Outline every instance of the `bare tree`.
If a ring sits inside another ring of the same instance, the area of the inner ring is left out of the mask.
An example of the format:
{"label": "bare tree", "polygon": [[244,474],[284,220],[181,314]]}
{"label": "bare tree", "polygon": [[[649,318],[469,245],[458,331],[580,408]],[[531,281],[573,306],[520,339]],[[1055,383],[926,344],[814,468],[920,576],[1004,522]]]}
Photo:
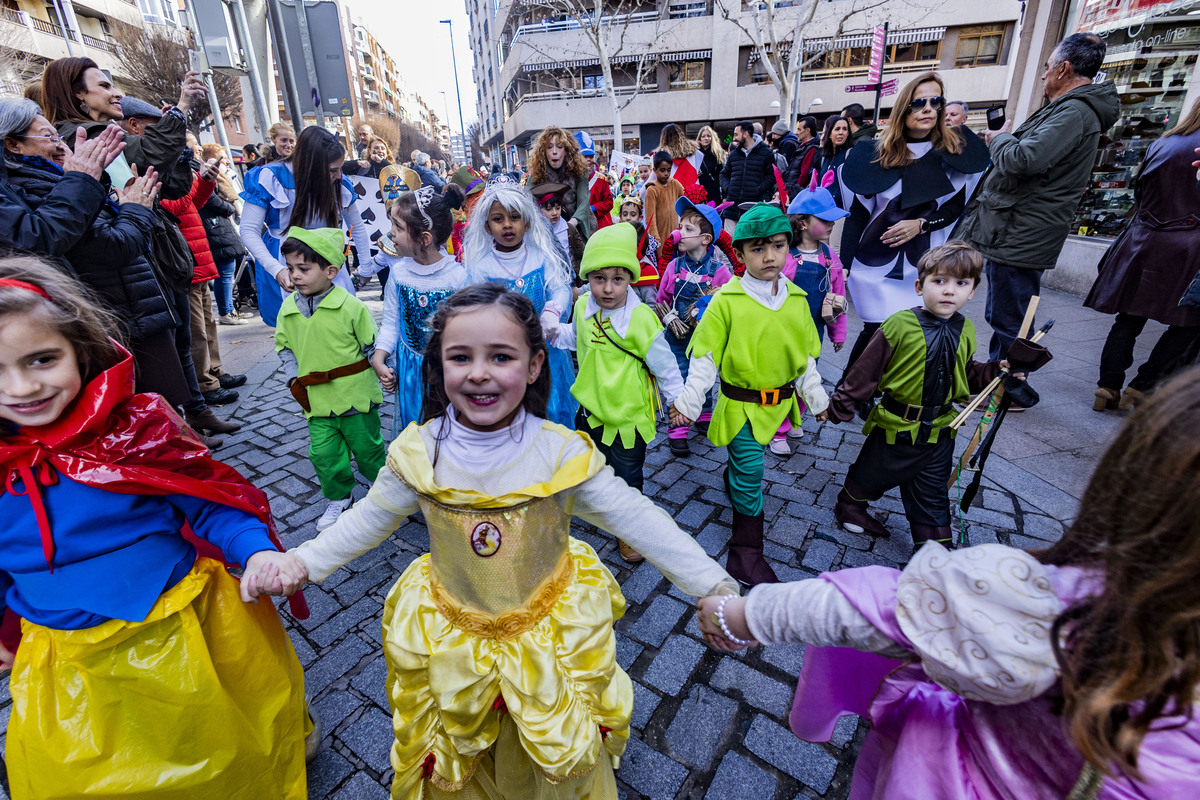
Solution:
{"label": "bare tree", "polygon": [[[601,70],[602,86],[596,88],[608,99],[613,121],[614,149],[622,149],[622,112],[641,92],[645,78],[655,70],[660,60],[659,54],[670,37],[670,28],[664,28],[667,4],[655,5],[654,18],[647,19],[641,10],[648,0],[527,0],[525,7],[557,19],[573,21],[582,32],[591,52],[597,57]],[[619,93],[614,81],[614,64],[629,64],[627,72],[633,75],[632,90]],[[563,60],[563,53],[548,53],[526,40],[526,46],[552,60]]]}
{"label": "bare tree", "polygon": [[[186,44],[159,26],[151,25],[144,29],[111,20],[110,29],[112,37],[117,46],[123,73],[134,95],[154,105],[163,105],[177,102],[184,76],[189,68]],[[237,76],[214,73],[213,79],[222,118],[231,119],[241,113],[243,103],[240,82]],[[206,94],[193,103],[188,120],[190,128],[197,132],[202,123],[213,116]]]}
{"label": "bare tree", "polygon": [[376,135],[385,140],[392,149],[397,163],[403,163],[408,161],[413,150],[419,150],[428,154],[431,158],[444,160],[449,165],[452,159],[442,150],[438,144],[422,134],[419,130],[398,118],[382,115],[373,115],[360,120],[370,125]]}
{"label": "bare tree", "polygon": [[14,23],[12,19],[0,20],[0,94],[21,95],[29,84],[40,81],[47,59],[32,52],[33,46],[32,38],[25,27]]}
{"label": "bare tree", "polygon": [[481,165],[489,160],[487,151],[482,142],[482,126],[477,120],[467,126],[466,136],[470,166],[477,167]]}
{"label": "bare tree", "polygon": [[[797,82],[804,68],[822,57],[821,51],[808,55],[802,51],[806,31],[818,24],[828,30],[829,19],[816,17],[819,7],[828,8],[830,4],[811,0],[750,0],[714,0],[714,9],[721,17],[737,26],[751,41],[754,53],[761,62],[780,96],[780,116],[788,121],[789,129],[794,128],[797,115],[794,101]],[[889,18],[896,19],[898,6],[916,7],[908,3],[897,3],[892,0],[849,0],[835,5],[836,23],[831,39],[836,40],[849,30],[867,30],[866,12],[887,5]]]}

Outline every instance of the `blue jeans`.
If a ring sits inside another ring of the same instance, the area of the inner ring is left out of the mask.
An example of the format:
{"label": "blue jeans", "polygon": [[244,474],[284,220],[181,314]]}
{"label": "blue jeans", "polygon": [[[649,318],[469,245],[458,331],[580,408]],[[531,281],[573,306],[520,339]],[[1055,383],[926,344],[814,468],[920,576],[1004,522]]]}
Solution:
{"label": "blue jeans", "polygon": [[214,293],[220,317],[232,314],[234,309],[233,300],[233,293],[234,277],[236,269],[236,259],[216,264],[218,275],[214,287]]}
{"label": "blue jeans", "polygon": [[985,309],[985,318],[994,331],[989,344],[989,360],[999,360],[1006,357],[1010,346],[1017,337],[1030,299],[1040,291],[1041,270],[1013,267],[986,259],[984,267],[988,282]]}

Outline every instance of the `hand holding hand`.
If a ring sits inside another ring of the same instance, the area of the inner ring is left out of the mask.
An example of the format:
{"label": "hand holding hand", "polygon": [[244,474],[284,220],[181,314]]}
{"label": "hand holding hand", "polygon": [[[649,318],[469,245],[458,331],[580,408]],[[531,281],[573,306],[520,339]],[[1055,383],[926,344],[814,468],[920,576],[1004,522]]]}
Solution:
{"label": "hand holding hand", "polygon": [[205,95],[207,91],[205,84],[199,72],[190,70],[185,75],[181,88],[181,92],[176,107],[186,115],[195,101]]}
{"label": "hand holding hand", "polygon": [[669,420],[672,427],[687,427],[691,425],[693,421],[689,419],[676,409],[674,405],[671,405],[669,409]]}
{"label": "hand holding hand", "polygon": [[395,391],[397,386],[397,379],[395,371],[386,365],[386,353],[377,350],[372,354],[371,361],[371,365],[377,376],[383,389],[389,392]]}
{"label": "hand holding hand", "polygon": [[[718,621],[717,610],[723,600],[723,596],[715,595],[702,598],[697,602],[697,621],[707,644],[714,649],[723,652],[734,652],[756,644],[747,633],[745,638],[751,641],[751,645],[739,645],[732,642],[727,638]],[[744,605],[744,598],[734,598],[726,602],[725,609],[727,627],[731,624],[731,618],[743,619],[741,610]]]}
{"label": "hand holding hand", "polygon": [[117,125],[110,125],[95,138],[89,141],[82,125],[76,129],[75,147],[65,160],[63,167],[64,172],[82,172],[98,180],[106,167],[116,158],[125,147],[124,133]]}
{"label": "hand holding hand", "polygon": [[158,179],[158,174],[154,167],[149,167],[144,175],[138,176],[136,165],[133,169],[134,178],[123,191],[119,191],[119,205],[130,203],[142,206],[146,208],[153,208],[158,193],[161,188],[161,183]]}
{"label": "hand holding hand", "polygon": [[275,551],[265,550],[257,552],[247,559],[241,585],[241,595],[243,602],[256,603],[259,595],[280,595],[289,596],[297,591],[308,579],[308,570],[300,559],[289,553],[282,553]]}
{"label": "hand holding hand", "polygon": [[830,417],[828,410],[825,410],[820,413],[815,415],[815,419],[820,422],[824,422],[829,421]]}
{"label": "hand holding hand", "polygon": [[881,237],[882,242],[894,248],[901,246],[917,236],[920,232],[921,220],[902,220],[886,230]]}

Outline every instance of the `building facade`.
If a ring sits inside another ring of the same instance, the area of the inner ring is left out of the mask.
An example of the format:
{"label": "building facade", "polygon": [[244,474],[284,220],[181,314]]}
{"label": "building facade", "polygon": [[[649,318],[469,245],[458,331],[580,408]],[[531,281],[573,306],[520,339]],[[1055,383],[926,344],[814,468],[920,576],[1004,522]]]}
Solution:
{"label": "building facade", "polygon": [[[523,160],[536,133],[550,124],[589,131],[601,149],[643,153],[655,147],[663,125],[672,122],[682,125],[691,137],[706,123],[725,136],[739,118],[770,124],[780,116],[779,96],[748,34],[721,14],[722,6],[742,8],[735,0],[649,0],[639,11],[606,22],[625,28],[626,47],[613,58],[613,80],[619,102],[625,103],[619,146],[614,140],[611,111],[599,59],[579,21],[566,16],[554,18],[518,0],[466,0],[475,60],[476,102],[485,146]],[[1023,3],[1018,0],[950,0],[935,10],[897,0],[875,18],[857,17],[844,28],[852,32],[834,37],[846,8],[842,3],[820,3],[813,21],[805,28],[802,48],[807,62],[795,91],[797,112],[822,118],[856,101],[871,109],[875,95],[846,90],[866,81],[871,42],[869,28],[886,20],[890,25],[884,79],[905,80],[930,69],[942,73],[949,98],[967,101],[972,109],[971,124],[982,123],[985,108],[1005,102]],[[783,29],[805,6],[781,1],[776,5],[777,24]],[[653,54],[654,63],[635,87],[636,60],[642,52]],[[738,18],[747,29],[754,29],[750,11],[741,10]],[[890,97],[882,97],[882,117],[890,112]]]}

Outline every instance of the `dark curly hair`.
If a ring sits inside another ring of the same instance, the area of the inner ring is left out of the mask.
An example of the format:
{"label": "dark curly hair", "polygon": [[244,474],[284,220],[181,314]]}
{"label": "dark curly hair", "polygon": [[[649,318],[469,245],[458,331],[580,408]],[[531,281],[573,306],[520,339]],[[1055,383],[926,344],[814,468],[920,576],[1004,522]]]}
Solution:
{"label": "dark curly hair", "polygon": [[[445,377],[441,354],[443,333],[450,319],[465,311],[483,306],[498,306],[505,310],[516,324],[522,328],[531,353],[548,352],[539,317],[530,299],[521,293],[508,290],[503,283],[485,282],[463,288],[445,300],[435,313],[431,322],[431,334],[426,347],[422,367],[422,378],[426,388],[421,417],[423,423],[444,416],[450,403],[445,388]],[[551,377],[548,365],[544,365],[535,381],[527,387],[522,405],[529,414],[545,419],[551,390]],[[438,439],[444,438],[447,429],[444,424]]]}

